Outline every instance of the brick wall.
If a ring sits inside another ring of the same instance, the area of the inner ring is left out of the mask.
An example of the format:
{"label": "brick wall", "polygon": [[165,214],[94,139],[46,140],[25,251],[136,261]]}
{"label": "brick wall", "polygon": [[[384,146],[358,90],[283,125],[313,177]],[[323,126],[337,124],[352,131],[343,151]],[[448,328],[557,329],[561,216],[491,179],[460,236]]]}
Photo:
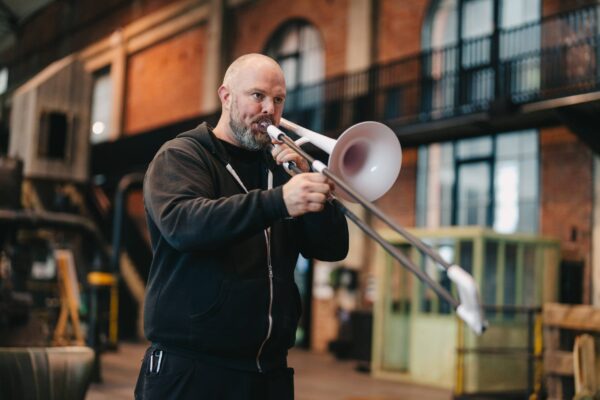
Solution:
{"label": "brick wall", "polygon": [[423,22],[430,2],[429,0],[413,0],[409,1],[387,0],[381,0],[380,5],[379,16],[377,19],[379,35],[377,43],[378,47],[378,52],[377,61],[381,62],[385,62],[417,53],[421,51],[421,35]]}
{"label": "brick wall", "polygon": [[233,59],[243,54],[251,52],[261,52],[274,32],[285,22],[291,19],[304,19],[314,25],[321,35],[325,56],[325,73],[327,77],[345,72],[346,56],[346,39],[348,4],[347,0],[310,0],[289,2],[285,1],[271,1],[263,0],[253,2],[246,6],[240,7],[233,12],[233,22],[224,26],[225,30],[238,29],[233,34],[234,40],[231,57]]}
{"label": "brick wall", "polygon": [[127,135],[199,115],[201,109],[202,87],[202,80],[204,65],[206,34],[206,26],[202,25],[131,56],[128,63],[127,78],[125,124],[124,130]]}
{"label": "brick wall", "polygon": [[590,149],[565,127],[544,128],[540,132],[541,184],[540,203],[540,234],[558,238],[561,242],[562,258],[571,261],[584,261],[583,295],[585,303],[590,301],[589,283],[591,279],[591,246],[593,187],[592,182],[592,167],[593,157]]}
{"label": "brick wall", "polygon": [[[416,184],[417,162],[417,148],[403,148],[403,156],[402,165],[399,177],[393,187],[382,197],[376,203],[378,207],[395,221],[405,227],[414,227],[416,222]],[[377,220],[375,224],[376,227],[383,227],[384,225]]]}

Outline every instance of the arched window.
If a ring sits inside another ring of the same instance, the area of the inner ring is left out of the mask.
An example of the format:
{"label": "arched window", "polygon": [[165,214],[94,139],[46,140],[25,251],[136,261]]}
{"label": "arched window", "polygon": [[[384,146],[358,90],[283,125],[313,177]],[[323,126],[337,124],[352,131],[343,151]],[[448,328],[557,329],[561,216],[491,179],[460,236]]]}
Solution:
{"label": "arched window", "polygon": [[[540,0],[438,0],[433,2],[423,30],[425,93],[425,108],[431,111],[431,116],[435,118],[485,107],[500,89],[497,85],[502,85],[518,96],[528,96],[539,88],[539,49],[540,37],[539,24],[530,24],[540,19]],[[494,26],[498,26],[498,32],[494,31]],[[497,43],[494,39],[497,32]]]}
{"label": "arched window", "polygon": [[284,112],[288,119],[294,119],[297,123],[314,130],[321,130],[322,120],[321,116],[322,94],[322,83],[324,75],[324,60],[322,40],[319,33],[315,27],[306,21],[302,20],[293,20],[286,23],[276,30],[267,43],[265,53],[279,62],[285,74],[287,89],[287,98]]}

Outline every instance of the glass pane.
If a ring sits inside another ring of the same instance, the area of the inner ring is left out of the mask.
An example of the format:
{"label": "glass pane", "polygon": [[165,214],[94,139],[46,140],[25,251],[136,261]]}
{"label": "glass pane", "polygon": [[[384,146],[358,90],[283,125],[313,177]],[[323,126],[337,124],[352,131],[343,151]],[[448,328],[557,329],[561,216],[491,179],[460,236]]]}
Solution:
{"label": "glass pane", "polygon": [[474,163],[461,165],[459,169],[458,181],[457,214],[457,225],[477,225],[486,226],[488,222],[488,209],[490,205],[489,193],[490,185],[490,166],[486,163]]}
{"label": "glass pane", "polygon": [[506,29],[514,27],[539,20],[540,18],[540,0],[503,0],[501,7],[501,27]]}
{"label": "glass pane", "polygon": [[539,191],[539,177],[537,132],[532,130],[507,134],[503,134],[497,137],[497,158],[495,170],[495,200],[494,227],[501,232],[509,233],[520,232],[537,232],[537,207]]}
{"label": "glass pane", "polygon": [[300,84],[304,85],[313,84],[319,82],[322,78],[322,72],[324,63],[323,60],[323,53],[320,49],[307,51],[303,54],[304,56],[301,60],[300,80]]}
{"label": "glass pane", "polygon": [[486,136],[488,137],[481,137],[477,138],[460,140],[457,144],[457,158],[462,160],[471,158],[482,157],[486,157],[491,155],[492,151],[492,137]]}
{"label": "glass pane", "polygon": [[519,133],[519,144],[520,154],[525,155],[535,155],[537,158],[538,150],[538,136],[536,130],[528,130]]}
{"label": "glass pane", "polygon": [[502,134],[497,137],[496,147],[497,159],[511,159],[516,158],[519,151],[520,139],[520,133],[511,133],[509,134]]}
{"label": "glass pane", "polygon": [[442,143],[440,147],[441,160],[440,165],[441,204],[440,215],[440,226],[450,226],[452,222],[453,194],[453,190],[455,182],[454,169],[454,160],[453,145],[450,143]]}
{"label": "glass pane", "polygon": [[294,25],[289,28],[291,29],[286,29],[283,35],[283,39],[281,40],[281,44],[277,52],[277,56],[283,56],[293,54],[298,52],[299,48],[299,35],[298,28]]}
{"label": "glass pane", "polygon": [[437,8],[433,21],[431,43],[431,48],[439,48],[454,44],[457,42],[457,19],[456,0],[443,0]]}
{"label": "glass pane", "polygon": [[287,90],[291,90],[295,88],[298,84],[297,79],[297,74],[298,62],[297,58],[290,57],[288,58],[284,58],[279,61],[285,77]]}
{"label": "glass pane", "polygon": [[300,37],[300,51],[305,52],[315,50],[321,51],[321,40],[318,32],[313,26],[309,25],[305,25],[301,28]]}
{"label": "glass pane", "polygon": [[437,228],[440,224],[439,212],[440,208],[441,192],[440,172],[442,171],[441,162],[440,144],[433,144],[429,147],[428,158],[428,180],[427,178],[428,190],[427,206],[428,212],[426,218],[426,226],[432,228]]}
{"label": "glass pane", "polygon": [[428,193],[427,189],[428,173],[428,146],[420,146],[418,150],[417,171],[416,205],[416,225],[421,227],[426,226],[426,218],[428,211]]}
{"label": "glass pane", "polygon": [[310,25],[304,25],[300,31],[300,45],[299,50],[301,55],[300,60],[300,84],[303,86],[319,82],[323,79],[324,64],[323,59],[323,53],[321,43],[321,39],[316,29]]}
{"label": "glass pane", "polygon": [[534,201],[522,201],[519,208],[520,212],[519,217],[519,224],[517,230],[518,232],[529,233],[536,233],[539,231],[538,224],[538,214],[539,210],[538,201],[536,200]]}
{"label": "glass pane", "polygon": [[497,159],[512,159],[521,157],[526,155],[529,156],[536,155],[538,146],[537,143],[537,132],[534,130],[530,130],[526,131],[498,135],[496,145]]}
{"label": "glass pane", "polygon": [[465,39],[477,37],[491,34],[493,30],[493,4],[492,0],[468,0],[464,2],[462,24],[462,38]]}
{"label": "glass pane", "polygon": [[495,186],[495,202],[494,229],[499,232],[504,233],[514,233],[517,229],[519,218],[519,173],[517,161],[504,161],[496,163],[494,188]]}
{"label": "glass pane", "polygon": [[109,68],[101,71],[94,76],[91,116],[91,142],[96,143],[109,140],[111,131],[113,86]]}
{"label": "glass pane", "polygon": [[537,158],[533,159],[534,158],[524,160],[519,163],[519,173],[521,177],[521,181],[519,185],[519,196],[521,200],[533,200],[537,199],[538,193],[538,162]]}

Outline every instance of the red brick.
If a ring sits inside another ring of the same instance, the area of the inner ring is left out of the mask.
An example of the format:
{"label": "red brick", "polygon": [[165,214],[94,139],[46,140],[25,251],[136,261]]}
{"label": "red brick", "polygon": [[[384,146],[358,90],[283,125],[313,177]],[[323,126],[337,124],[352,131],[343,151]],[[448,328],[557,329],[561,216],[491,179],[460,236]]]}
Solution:
{"label": "red brick", "polygon": [[[377,202],[378,207],[395,221],[403,226],[410,227],[415,225],[416,219],[416,186],[417,152],[416,148],[403,149],[403,157],[401,171],[399,176],[393,187],[381,198]],[[383,227],[384,225],[380,221],[376,221],[376,226]]]}
{"label": "red brick", "polygon": [[198,115],[201,109],[202,87],[202,79],[204,67],[206,33],[205,24],[134,55],[130,59],[128,64],[125,123],[125,134],[135,133]]}
{"label": "red brick", "polygon": [[[593,189],[593,181],[592,170],[593,156],[590,149],[565,127],[543,128],[540,133],[541,160],[540,225],[540,234],[560,239],[562,247],[562,258],[572,261],[584,261],[584,282],[591,282],[591,249]],[[588,285],[584,283],[584,301],[589,302],[591,298]],[[575,241],[571,238],[573,229],[578,233]]]}
{"label": "red brick", "polygon": [[377,60],[380,62],[386,62],[417,53],[421,51],[421,29],[430,1],[426,0],[398,1],[396,0],[381,0],[379,16],[376,20],[379,22],[378,53]]}

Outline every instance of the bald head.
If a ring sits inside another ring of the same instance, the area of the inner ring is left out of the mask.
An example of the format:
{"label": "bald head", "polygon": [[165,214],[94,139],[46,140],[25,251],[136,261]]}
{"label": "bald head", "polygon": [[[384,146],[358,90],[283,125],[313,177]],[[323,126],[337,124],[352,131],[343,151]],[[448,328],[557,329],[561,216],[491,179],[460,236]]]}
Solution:
{"label": "bald head", "polygon": [[230,87],[235,85],[241,73],[249,68],[270,67],[279,70],[283,77],[283,72],[277,62],[270,57],[257,53],[251,53],[249,54],[243,55],[236,59],[228,68],[225,74],[222,84]]}

